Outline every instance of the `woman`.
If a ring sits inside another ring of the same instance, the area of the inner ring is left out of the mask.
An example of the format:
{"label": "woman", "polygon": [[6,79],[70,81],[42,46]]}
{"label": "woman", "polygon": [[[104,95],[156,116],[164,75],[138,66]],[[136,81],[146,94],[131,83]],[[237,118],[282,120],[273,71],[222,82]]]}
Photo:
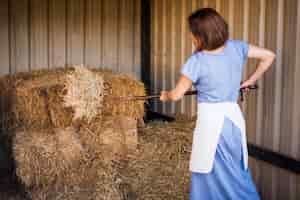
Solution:
{"label": "woman", "polygon": [[[224,19],[214,10],[210,8],[203,8],[191,14],[188,19],[193,44],[196,50],[187,61],[181,69],[181,75],[175,89],[161,92],[161,101],[176,101],[182,98],[187,90],[194,84],[198,92],[198,110],[196,127],[194,131],[192,151],[190,163],[191,178],[190,195],[190,200],[213,200],[217,199],[244,200],[253,200],[260,199],[248,168],[248,158],[244,119],[241,111],[237,103],[240,88],[244,88],[254,84],[264,73],[271,65],[275,57],[274,53],[269,50],[252,45],[243,41],[233,40],[229,40],[228,26]],[[242,75],[242,70],[247,58],[255,58],[259,60],[256,71],[245,81],[240,86]]]}

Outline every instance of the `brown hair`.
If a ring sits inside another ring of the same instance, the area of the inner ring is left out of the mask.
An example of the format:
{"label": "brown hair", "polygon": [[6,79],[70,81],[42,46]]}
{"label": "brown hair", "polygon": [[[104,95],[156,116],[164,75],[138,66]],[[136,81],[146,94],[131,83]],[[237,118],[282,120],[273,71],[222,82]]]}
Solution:
{"label": "brown hair", "polygon": [[192,13],[188,18],[188,19],[190,30],[194,36],[200,40],[200,46],[196,48],[198,51],[205,50],[213,50],[218,48],[225,44],[225,43],[228,39],[229,35],[228,30],[228,25],[221,15],[218,12],[211,8],[202,8]]}

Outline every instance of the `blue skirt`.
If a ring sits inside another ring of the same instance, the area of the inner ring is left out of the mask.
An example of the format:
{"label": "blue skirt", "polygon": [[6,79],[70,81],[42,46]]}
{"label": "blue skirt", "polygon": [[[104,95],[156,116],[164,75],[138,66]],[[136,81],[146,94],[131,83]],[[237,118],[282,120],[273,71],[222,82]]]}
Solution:
{"label": "blue skirt", "polygon": [[243,159],[241,137],[240,129],[233,124],[229,119],[225,118],[215,157],[213,169],[210,173],[196,173],[192,172],[191,176],[190,191],[190,200],[256,200],[260,199],[253,181],[251,175],[250,171],[243,168]]}

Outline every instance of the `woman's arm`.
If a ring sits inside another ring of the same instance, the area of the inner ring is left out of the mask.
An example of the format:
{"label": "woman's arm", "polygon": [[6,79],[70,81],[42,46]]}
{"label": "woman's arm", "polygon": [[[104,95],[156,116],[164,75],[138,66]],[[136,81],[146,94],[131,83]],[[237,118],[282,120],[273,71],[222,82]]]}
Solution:
{"label": "woman's arm", "polygon": [[165,101],[176,101],[180,99],[184,96],[185,92],[189,90],[192,86],[192,82],[190,79],[183,75],[181,75],[176,85],[176,86],[173,90],[169,91],[162,91],[161,93],[160,100],[164,102]]}
{"label": "woman's arm", "polygon": [[254,58],[259,59],[259,62],[255,71],[247,80],[242,83],[241,88],[251,85],[255,84],[256,81],[261,78],[261,77],[264,73],[271,65],[273,62],[275,58],[275,54],[271,51],[267,49],[259,47],[253,45],[249,45],[248,56],[250,58]]}

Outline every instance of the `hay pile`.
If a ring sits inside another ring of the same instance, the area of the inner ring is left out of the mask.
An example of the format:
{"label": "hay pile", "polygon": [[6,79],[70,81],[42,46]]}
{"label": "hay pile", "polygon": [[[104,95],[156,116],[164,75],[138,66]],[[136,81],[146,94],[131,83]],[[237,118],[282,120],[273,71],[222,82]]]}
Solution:
{"label": "hay pile", "polygon": [[114,74],[110,72],[98,70],[92,70],[82,67],[67,68],[48,71],[38,71],[30,73],[22,73],[0,78],[1,124],[1,133],[5,135],[8,141],[13,140],[13,150],[16,167],[16,174],[24,185],[32,200],[55,199],[86,199],[87,195],[91,199],[124,199],[130,192],[128,186],[124,187],[123,181],[119,176],[119,163],[130,153],[134,153],[138,142],[137,137],[137,121],[143,117],[144,113],[143,101],[136,102],[116,101],[119,96],[141,95],[145,93],[143,84],[127,76]]}
{"label": "hay pile", "polygon": [[[142,118],[144,114],[143,102],[131,101],[116,101],[116,97],[132,95],[144,95],[145,92],[143,84],[125,75],[117,75],[107,71],[95,70],[91,71],[83,67],[74,67],[76,68],[60,69],[49,71],[39,71],[31,73],[21,73],[11,76],[7,76],[0,79],[1,105],[4,114],[1,119],[3,126],[9,126],[5,128],[20,127],[40,128],[57,127],[67,127],[79,122],[89,123],[93,119],[103,116],[116,116],[120,115],[135,118]],[[4,122],[11,122],[8,124]]]}
{"label": "hay pile", "polygon": [[[189,121],[182,119],[172,123],[158,122],[153,122],[148,124],[144,127],[139,129],[139,138],[138,151],[134,154],[127,156],[127,160],[116,160],[110,165],[99,162],[90,162],[85,165],[82,163],[76,166],[77,171],[73,168],[75,174],[80,172],[85,179],[81,179],[79,183],[71,179],[73,183],[72,187],[64,186],[60,188],[50,187],[41,189],[41,187],[37,188],[30,193],[32,199],[44,200],[45,199],[71,199],[80,200],[84,199],[93,200],[102,199],[155,200],[177,200],[188,199],[189,179],[190,174],[188,169],[192,138],[192,133],[195,123],[194,121]],[[72,177],[68,172],[64,177],[66,185]],[[60,194],[55,196],[54,191]],[[35,181],[29,178],[30,182]]]}
{"label": "hay pile", "polygon": [[194,121],[179,120],[171,123],[159,122],[149,123],[145,128],[141,129],[139,133],[139,151],[134,158],[131,159],[123,173],[123,179],[132,186],[133,191],[139,199],[146,200],[177,200],[188,199],[189,183],[189,177],[190,173],[188,168],[192,141],[192,132],[195,124]]}
{"label": "hay pile", "polygon": [[173,123],[153,122],[137,131],[138,119],[143,117],[144,112],[143,101],[118,101],[119,97],[127,96],[144,95],[144,85],[129,77],[99,70],[91,70],[77,67],[50,71],[38,71],[30,73],[23,73],[0,78],[1,132],[3,137],[13,141],[13,154],[16,166],[16,174],[25,187],[29,199],[34,200],[148,200],[166,200],[187,199],[189,183],[189,172],[188,168],[194,122],[179,120]]}

